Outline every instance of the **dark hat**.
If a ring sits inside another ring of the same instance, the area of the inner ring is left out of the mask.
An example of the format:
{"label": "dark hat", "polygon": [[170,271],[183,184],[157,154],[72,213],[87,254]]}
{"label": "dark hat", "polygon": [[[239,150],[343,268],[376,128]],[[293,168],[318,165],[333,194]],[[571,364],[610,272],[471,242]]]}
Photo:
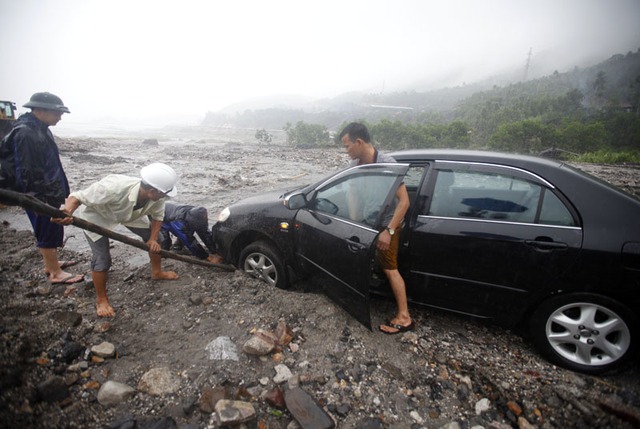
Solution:
{"label": "dark hat", "polygon": [[198,228],[208,229],[208,216],[207,209],[201,206],[191,208],[186,214],[185,221],[195,229]]}
{"label": "dark hat", "polygon": [[64,105],[61,99],[57,96],[48,92],[40,92],[32,95],[29,102],[25,103],[22,107],[34,108],[38,108],[59,111],[59,112],[70,113],[69,109]]}

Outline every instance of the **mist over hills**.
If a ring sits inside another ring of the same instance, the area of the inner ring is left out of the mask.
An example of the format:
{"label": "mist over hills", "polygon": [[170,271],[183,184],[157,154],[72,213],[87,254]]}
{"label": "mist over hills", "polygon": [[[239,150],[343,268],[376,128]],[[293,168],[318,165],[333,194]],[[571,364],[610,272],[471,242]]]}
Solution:
{"label": "mist over hills", "polygon": [[[581,90],[586,100],[592,99],[593,83],[598,73],[602,72],[606,76],[605,95],[612,97],[622,103],[634,103],[633,97],[640,85],[640,48],[636,52],[614,55],[598,63],[585,63],[560,69],[552,66],[567,63],[567,59],[560,61],[553,52],[544,52],[523,60],[522,66],[496,73],[480,81],[468,82],[455,86],[445,86],[435,89],[433,81],[415,81],[407,84],[407,89],[401,91],[349,92],[330,98],[316,99],[299,95],[278,95],[250,99],[230,105],[216,112],[207,112],[202,125],[280,128],[286,124],[301,121],[315,122],[333,128],[348,118],[365,118],[396,117],[400,116],[392,106],[410,108],[417,112],[437,112],[447,116],[462,102],[481,92],[494,91],[498,93],[505,88],[517,85],[522,94],[554,93],[558,96],[573,89]],[[637,88],[634,94],[634,81]]]}

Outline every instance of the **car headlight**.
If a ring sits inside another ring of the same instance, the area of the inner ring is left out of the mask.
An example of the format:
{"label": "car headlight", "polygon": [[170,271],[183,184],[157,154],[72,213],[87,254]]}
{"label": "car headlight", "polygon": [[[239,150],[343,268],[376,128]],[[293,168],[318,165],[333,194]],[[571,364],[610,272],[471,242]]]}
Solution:
{"label": "car headlight", "polygon": [[229,207],[226,207],[219,213],[217,221],[220,222],[225,222],[229,217],[231,213]]}

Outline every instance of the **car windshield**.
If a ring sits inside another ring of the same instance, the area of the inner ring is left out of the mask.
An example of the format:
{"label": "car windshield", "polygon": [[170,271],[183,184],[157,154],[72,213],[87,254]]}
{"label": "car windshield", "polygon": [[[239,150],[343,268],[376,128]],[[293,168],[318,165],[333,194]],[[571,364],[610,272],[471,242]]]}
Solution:
{"label": "car windshield", "polygon": [[322,184],[332,177],[338,175],[354,166],[348,166],[344,168],[334,172],[311,184],[302,185],[294,189],[286,191],[283,197],[287,198],[286,197],[291,194],[300,192],[306,196],[311,192],[318,188]]}

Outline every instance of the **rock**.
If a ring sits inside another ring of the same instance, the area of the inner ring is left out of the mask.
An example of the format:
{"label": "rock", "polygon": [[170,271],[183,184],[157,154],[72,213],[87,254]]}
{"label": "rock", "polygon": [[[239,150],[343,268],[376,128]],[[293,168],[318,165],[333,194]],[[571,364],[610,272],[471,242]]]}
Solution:
{"label": "rock", "polygon": [[383,369],[393,376],[393,377],[397,379],[402,380],[404,379],[404,377],[401,369],[394,365],[388,362],[386,362],[382,364]]}
{"label": "rock", "polygon": [[70,372],[66,374],[65,373],[64,379],[65,385],[70,386],[76,383],[79,379],[80,378],[78,373]]}
{"label": "rock", "polygon": [[110,331],[111,326],[109,322],[104,321],[104,322],[97,323],[94,327],[94,332],[99,333],[103,333],[108,331],[109,329]]}
{"label": "rock", "polygon": [[223,399],[223,400],[218,401],[215,407],[216,419],[220,426],[230,426],[249,421],[255,418],[256,414],[255,410],[252,404],[247,402]]}
{"label": "rock", "polygon": [[479,415],[483,412],[487,411],[490,407],[490,403],[489,399],[485,398],[483,398],[477,402],[475,406],[475,410],[477,415]]}
{"label": "rock", "polygon": [[412,410],[409,414],[413,421],[419,424],[423,423],[423,419],[416,410]]}
{"label": "rock", "polygon": [[383,422],[378,418],[373,418],[369,417],[362,420],[364,421],[359,422],[355,429],[382,429],[385,427]]}
{"label": "rock", "polygon": [[104,406],[111,406],[116,405],[129,399],[135,395],[136,390],[125,384],[114,381],[108,381],[102,385],[97,394],[97,399],[100,404]]}
{"label": "rock", "polygon": [[81,361],[77,363],[69,366],[67,369],[68,372],[80,372],[84,371],[88,369],[89,365],[87,361]]}
{"label": "rock", "polygon": [[114,345],[108,342],[103,342],[91,348],[91,353],[99,357],[104,358],[109,358],[114,356],[116,349]]}
{"label": "rock", "polygon": [[293,338],[293,333],[291,329],[284,320],[280,320],[276,329],[275,334],[277,340],[280,345],[285,346],[289,344]]}
{"label": "rock", "polygon": [[82,388],[84,390],[97,390],[100,388],[100,384],[99,382],[95,380],[91,380],[83,385]]}
{"label": "rock", "polygon": [[51,318],[57,322],[65,326],[74,327],[79,326],[82,321],[82,315],[76,312],[70,311],[57,311],[52,314]]}
{"label": "rock", "polygon": [[275,366],[276,375],[274,376],[273,381],[277,384],[279,384],[287,381],[293,375],[290,370],[286,365],[282,364],[279,364]]}
{"label": "rock", "polygon": [[109,424],[109,429],[136,429],[137,424],[134,416],[130,415],[127,415]]}
{"label": "rock", "polygon": [[36,294],[40,296],[46,296],[50,294],[51,292],[51,287],[41,286],[36,289]]}
{"label": "rock", "polygon": [[70,364],[73,360],[77,358],[84,352],[85,348],[84,346],[76,342],[67,342],[64,346],[61,353],[61,358],[65,363]]}
{"label": "rock", "polygon": [[[344,418],[348,416],[351,411],[351,407],[349,404],[341,403],[343,404],[339,404],[335,407],[335,411],[338,416]],[[420,422],[422,421],[421,419]]]}
{"label": "rock", "polygon": [[522,416],[520,416],[517,421],[519,429],[535,429],[535,426],[534,426],[526,420],[526,418]]}
{"label": "rock", "polygon": [[39,399],[45,402],[57,402],[62,401],[69,397],[70,393],[68,387],[62,378],[54,376],[37,385],[37,391]]}
{"label": "rock", "polygon": [[227,360],[238,361],[239,359],[237,354],[236,347],[229,337],[223,336],[216,338],[205,347],[205,351],[209,352],[209,360]]}
{"label": "rock", "polygon": [[331,429],[335,427],[335,423],[331,418],[317,403],[308,393],[301,388],[290,389],[285,391],[285,402],[288,410],[300,425],[304,429]]}
{"label": "rock", "polygon": [[253,335],[243,346],[243,351],[250,355],[259,356],[263,356],[267,355],[272,352],[275,348],[275,342],[267,337],[260,335]]}
{"label": "rock", "polygon": [[508,408],[515,416],[520,416],[522,413],[522,409],[517,403],[513,401],[510,401],[506,403]]}
{"label": "rock", "polygon": [[138,384],[138,390],[142,391],[151,395],[157,396],[167,394],[175,393],[180,388],[180,379],[176,376],[167,368],[162,367],[160,368],[154,368],[145,373],[141,378]]}
{"label": "rock", "polygon": [[265,400],[270,406],[280,409],[284,409],[286,406],[284,398],[284,394],[280,388],[275,388],[266,393]]}
{"label": "rock", "polygon": [[[137,423],[139,424],[131,429],[178,429],[178,426],[175,420],[171,417],[160,417],[158,418],[145,419]],[[184,428],[181,425],[180,428]]]}
{"label": "rock", "polygon": [[198,401],[198,406],[201,411],[205,413],[212,413],[215,411],[215,407],[218,402],[223,399],[227,399],[227,393],[225,389],[221,386],[217,386],[213,388],[204,388]]}

